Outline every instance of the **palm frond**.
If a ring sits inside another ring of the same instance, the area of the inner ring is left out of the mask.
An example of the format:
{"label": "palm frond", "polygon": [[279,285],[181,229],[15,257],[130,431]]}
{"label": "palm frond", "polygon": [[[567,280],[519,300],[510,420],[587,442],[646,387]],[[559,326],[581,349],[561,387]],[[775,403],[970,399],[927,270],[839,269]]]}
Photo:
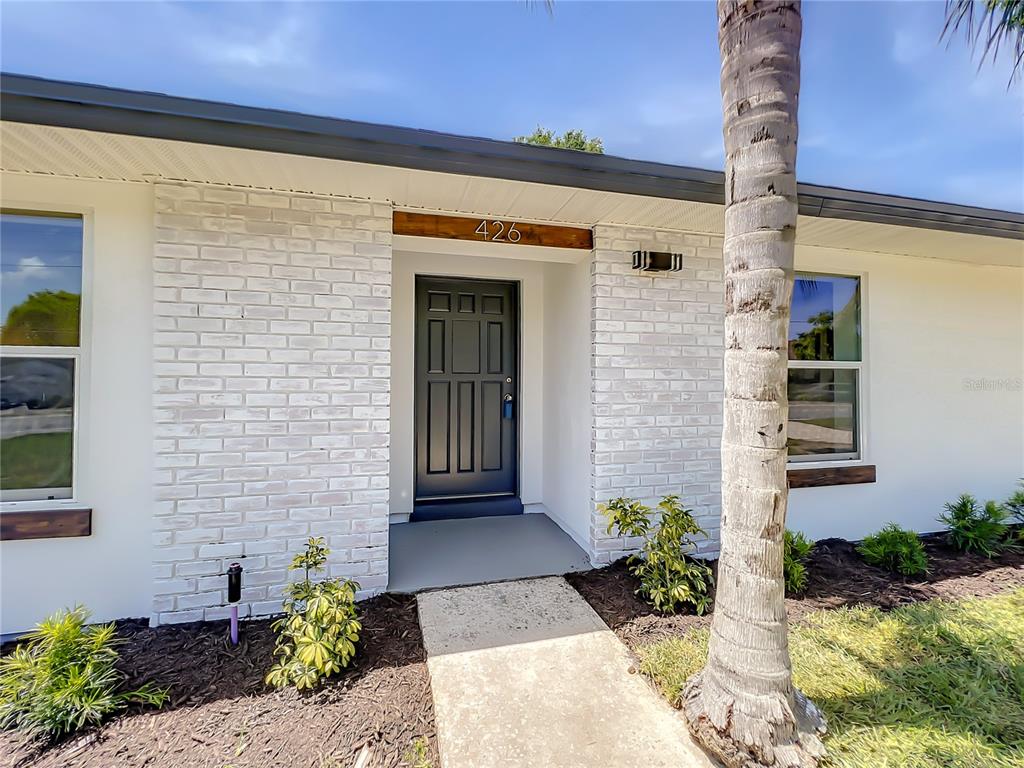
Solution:
{"label": "palm frond", "polygon": [[1012,46],[1013,63],[1011,68],[1010,83],[1017,77],[1024,62],[1024,0],[946,0],[946,20],[940,39],[949,39],[956,33],[962,30],[973,52],[980,52],[978,65],[980,70],[986,59],[996,60],[1001,47]]}
{"label": "palm frond", "polygon": [[553,17],[554,13],[554,0],[542,0],[541,4],[533,0],[527,0],[527,6],[532,9],[538,5],[543,5],[549,17]]}

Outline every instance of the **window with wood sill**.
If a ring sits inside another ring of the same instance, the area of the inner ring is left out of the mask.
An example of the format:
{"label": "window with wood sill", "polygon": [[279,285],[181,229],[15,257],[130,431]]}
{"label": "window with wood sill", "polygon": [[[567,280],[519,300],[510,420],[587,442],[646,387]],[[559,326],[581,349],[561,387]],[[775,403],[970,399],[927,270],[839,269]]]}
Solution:
{"label": "window with wood sill", "polygon": [[861,282],[859,277],[802,272],[796,274],[788,339],[789,372],[788,377],[789,416],[788,429],[789,475],[791,488],[873,482],[875,466],[858,463],[862,456],[861,401],[863,354],[861,315]]}
{"label": "window with wood sill", "polygon": [[45,536],[90,535],[91,511],[74,503],[77,447],[78,382],[82,356],[81,325],[84,225],[82,215],[3,209],[0,213],[0,538],[40,538]]}

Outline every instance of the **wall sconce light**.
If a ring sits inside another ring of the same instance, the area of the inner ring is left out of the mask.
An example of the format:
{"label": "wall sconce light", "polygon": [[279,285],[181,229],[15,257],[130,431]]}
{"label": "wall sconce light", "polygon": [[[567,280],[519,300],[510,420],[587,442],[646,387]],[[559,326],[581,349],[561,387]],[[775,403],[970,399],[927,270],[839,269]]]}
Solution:
{"label": "wall sconce light", "polygon": [[647,272],[678,271],[682,270],[682,254],[676,253],[637,250],[633,252],[633,269]]}

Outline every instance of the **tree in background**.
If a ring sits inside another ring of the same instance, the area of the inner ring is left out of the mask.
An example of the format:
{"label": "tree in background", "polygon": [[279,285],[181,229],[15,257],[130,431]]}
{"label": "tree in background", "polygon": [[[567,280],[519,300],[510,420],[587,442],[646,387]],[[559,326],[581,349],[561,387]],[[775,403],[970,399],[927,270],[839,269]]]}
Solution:
{"label": "tree in background", "polygon": [[725,340],[721,544],[717,589],[706,667],[687,682],[683,708],[692,736],[729,768],[814,767],[825,753],[820,738],[826,728],[822,714],[793,684],[784,598],[783,551],[787,503],[787,339],[793,283],[794,250],[798,209],[796,175],[799,57],[802,26],[799,0],[718,0],[723,122],[726,156],[724,266],[725,288]]}
{"label": "tree in background", "polygon": [[977,51],[980,44],[979,68],[988,56],[995,60],[1001,46],[1013,44],[1011,80],[1018,75],[1024,60],[1024,0],[946,0],[946,22],[942,37],[950,37],[962,28],[972,49]]}
{"label": "tree in background", "polygon": [[603,154],[603,141],[599,138],[590,138],[581,130],[569,130],[560,136],[556,136],[555,132],[538,125],[532,134],[525,136],[519,136],[515,138],[515,142],[543,146],[575,150],[599,154]]}
{"label": "tree in background", "polygon": [[830,311],[824,311],[811,316],[808,320],[812,327],[808,330],[800,333],[790,345],[790,350],[796,360],[828,360],[833,359],[834,349],[834,313]]}
{"label": "tree in background", "polygon": [[6,321],[0,328],[0,343],[7,345],[74,346],[79,343],[80,296],[63,290],[57,291],[43,290],[31,294],[23,301],[10,309]]}

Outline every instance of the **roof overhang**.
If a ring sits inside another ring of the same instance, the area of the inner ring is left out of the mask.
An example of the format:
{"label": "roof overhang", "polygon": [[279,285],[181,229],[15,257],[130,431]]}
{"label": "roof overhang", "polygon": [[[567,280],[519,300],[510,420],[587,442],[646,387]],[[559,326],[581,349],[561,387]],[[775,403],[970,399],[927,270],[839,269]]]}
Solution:
{"label": "roof overhang", "polygon": [[[723,204],[724,175],[720,172],[486,139],[265,109],[17,75],[0,75],[0,113],[6,121],[47,125],[417,169],[709,203]],[[801,215],[865,221],[1024,239],[1024,214],[829,187],[801,184],[799,190]]]}
{"label": "roof overhang", "polygon": [[[397,206],[588,224],[601,222],[722,233],[723,177],[722,173],[657,163],[425,131],[14,75],[1,75],[0,84],[3,152],[1,165],[5,170],[137,181],[161,178],[286,189],[388,200]],[[799,243],[1017,265],[1024,263],[1024,214],[801,184]]]}

